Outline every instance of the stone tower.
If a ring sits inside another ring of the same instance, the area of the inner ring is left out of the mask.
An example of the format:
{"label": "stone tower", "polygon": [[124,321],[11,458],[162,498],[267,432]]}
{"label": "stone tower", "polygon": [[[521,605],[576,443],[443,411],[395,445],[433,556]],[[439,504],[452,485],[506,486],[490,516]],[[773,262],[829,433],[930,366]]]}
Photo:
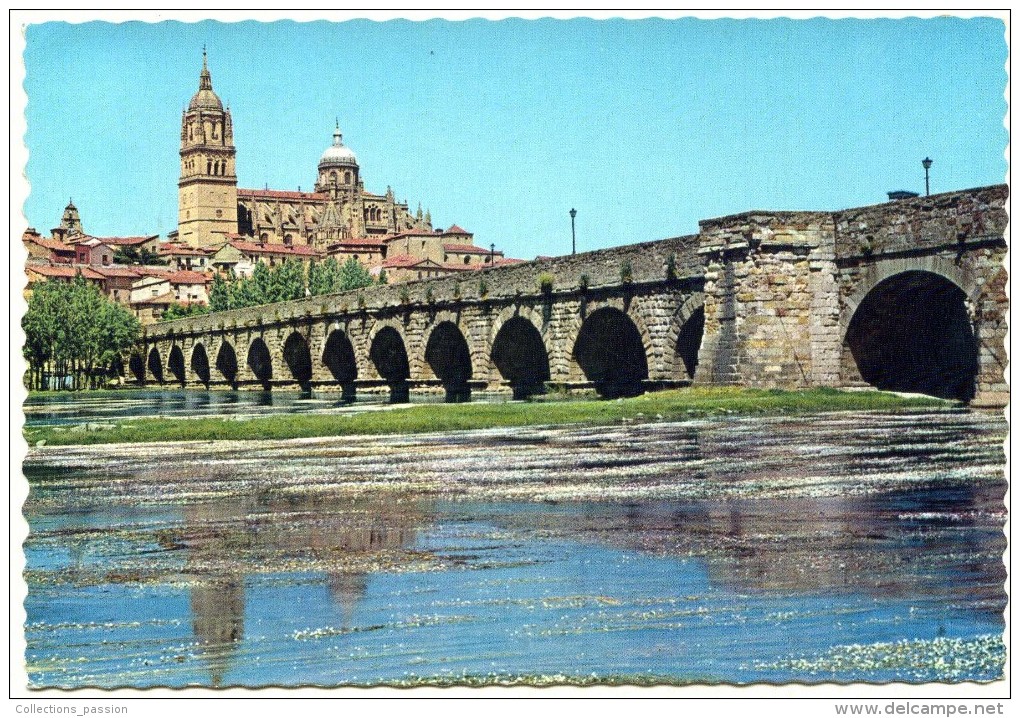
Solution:
{"label": "stone tower", "polygon": [[198,92],[192,97],[188,107],[183,114],[181,132],[178,235],[181,242],[197,247],[207,247],[221,244],[226,241],[225,233],[237,232],[237,184],[231,114],[213,90],[205,49]]}
{"label": "stone tower", "polygon": [[78,234],[83,234],[83,230],[78,210],[71,200],[65,208],[61,218],[60,227],[67,236]]}

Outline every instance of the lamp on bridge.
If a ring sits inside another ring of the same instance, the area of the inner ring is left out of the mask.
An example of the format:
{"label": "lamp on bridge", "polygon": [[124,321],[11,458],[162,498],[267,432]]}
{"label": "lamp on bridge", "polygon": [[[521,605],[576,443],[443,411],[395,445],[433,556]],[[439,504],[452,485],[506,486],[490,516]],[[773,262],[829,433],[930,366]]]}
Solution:
{"label": "lamp on bridge", "polygon": [[922,162],[925,172],[925,176],[926,196],[930,196],[929,173],[930,168],[933,162],[930,158],[926,157]]}
{"label": "lamp on bridge", "polygon": [[576,243],[575,222],[575,218],[577,213],[576,209],[572,208],[569,212],[571,218],[572,238],[572,254],[576,254]]}
{"label": "lamp on bridge", "polygon": [[494,267],[494,256],[495,246],[493,242],[491,245],[490,243],[490,267]]}

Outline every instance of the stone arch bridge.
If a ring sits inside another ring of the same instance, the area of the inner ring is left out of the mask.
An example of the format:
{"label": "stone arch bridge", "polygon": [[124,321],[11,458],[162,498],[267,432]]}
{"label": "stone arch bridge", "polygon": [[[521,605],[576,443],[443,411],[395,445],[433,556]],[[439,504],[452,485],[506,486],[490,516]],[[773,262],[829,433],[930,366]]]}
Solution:
{"label": "stone arch bridge", "polygon": [[632,395],[648,389],[691,384],[735,384],[760,387],[865,386],[917,392],[978,403],[1004,403],[1009,393],[1004,381],[1006,320],[1005,269],[1006,187],[1002,185],[897,201],[837,212],[749,212],[700,222],[699,234],[409,283],[384,286],[149,325],[130,359],[130,373],[138,383],[195,388],[336,390],[351,399],[360,391],[387,391],[394,401],[404,401],[412,390],[444,391],[449,401],[467,400],[473,390],[505,390],[520,398],[552,388],[594,388],[604,396]]}

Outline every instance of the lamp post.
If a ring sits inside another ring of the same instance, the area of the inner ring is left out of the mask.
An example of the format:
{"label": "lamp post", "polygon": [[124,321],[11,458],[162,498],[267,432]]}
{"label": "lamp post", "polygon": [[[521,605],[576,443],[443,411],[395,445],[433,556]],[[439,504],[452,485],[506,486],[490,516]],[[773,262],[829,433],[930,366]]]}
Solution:
{"label": "lamp post", "polygon": [[572,208],[569,212],[571,218],[572,240],[572,254],[576,254],[576,241],[575,222],[575,218],[577,213],[576,209]]}
{"label": "lamp post", "polygon": [[933,162],[930,158],[926,157],[922,162],[925,172],[925,178],[926,196],[930,196],[929,171],[931,166]]}
{"label": "lamp post", "polygon": [[490,267],[494,267],[494,256],[495,246],[493,242],[491,245],[490,243]]}

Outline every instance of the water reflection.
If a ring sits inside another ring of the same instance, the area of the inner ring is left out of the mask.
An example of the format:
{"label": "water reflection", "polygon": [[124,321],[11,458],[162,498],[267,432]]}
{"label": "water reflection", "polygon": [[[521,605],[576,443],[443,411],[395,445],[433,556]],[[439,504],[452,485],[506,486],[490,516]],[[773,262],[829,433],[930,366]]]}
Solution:
{"label": "water reflection", "polygon": [[349,500],[313,495],[278,497],[254,492],[210,502],[190,504],[184,508],[182,526],[157,532],[159,544],[166,551],[185,551],[186,558],[183,573],[189,577],[191,623],[199,654],[207,668],[213,686],[221,686],[234,661],[236,648],[245,636],[246,577],[255,570],[261,574],[268,569],[323,571],[331,599],[338,605],[344,628],[350,628],[359,601],[366,591],[367,577],[390,554],[412,546],[427,516],[419,503],[386,496]]}
{"label": "water reflection", "polygon": [[[647,673],[730,682],[801,679],[801,674],[755,671],[794,651],[822,653],[837,645],[987,636],[1001,630],[1004,602],[1002,424],[973,415],[875,415],[765,421],[721,420],[678,425],[545,429],[372,439],[33,450],[25,466],[32,492],[24,510],[32,528],[26,544],[30,673],[34,685],[238,685],[371,683],[405,676],[501,670],[544,675],[590,668],[601,675]],[[890,671],[840,675],[880,681],[916,677]],[[963,677],[999,675],[995,667]]]}

